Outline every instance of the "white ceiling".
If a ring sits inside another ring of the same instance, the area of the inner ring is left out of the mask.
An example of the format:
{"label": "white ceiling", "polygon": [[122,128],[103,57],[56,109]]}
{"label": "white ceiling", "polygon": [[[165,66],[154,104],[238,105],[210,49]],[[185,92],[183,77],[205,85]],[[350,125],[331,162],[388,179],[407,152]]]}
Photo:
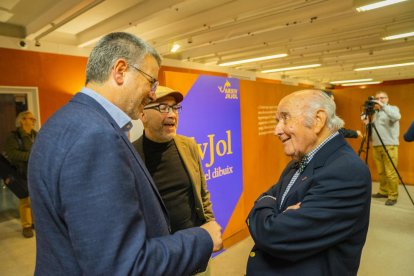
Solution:
{"label": "white ceiling", "polygon": [[[0,41],[18,41],[23,38],[31,49],[40,51],[44,48],[57,53],[70,49],[75,53],[86,53],[102,35],[115,31],[125,31],[133,33],[151,43],[166,60],[176,60],[191,64],[205,64],[211,67],[223,62],[274,54],[287,53],[287,57],[267,61],[248,63],[234,67],[233,72],[248,72],[254,76],[278,79],[305,80],[317,84],[338,80],[369,78],[382,81],[408,79],[414,78],[414,66],[355,72],[354,68],[410,62],[414,62],[414,37],[387,41],[381,39],[384,35],[401,30],[414,30],[414,4],[413,0],[366,12],[358,13],[353,6],[353,0],[158,0],[0,0]],[[322,67],[269,74],[259,73],[262,70],[310,64],[320,63]],[[181,47],[176,54],[169,53],[173,43],[179,43]]]}

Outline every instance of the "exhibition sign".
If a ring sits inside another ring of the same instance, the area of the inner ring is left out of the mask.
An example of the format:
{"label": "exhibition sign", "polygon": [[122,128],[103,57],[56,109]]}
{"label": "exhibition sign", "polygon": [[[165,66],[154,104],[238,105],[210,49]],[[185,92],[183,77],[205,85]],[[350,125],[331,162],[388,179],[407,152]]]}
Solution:
{"label": "exhibition sign", "polygon": [[182,104],[183,108],[179,120],[178,133],[190,137],[194,137],[198,145],[208,188],[210,192],[216,221],[222,226],[224,232],[243,190],[242,154],[241,141],[240,101],[239,80],[231,78],[208,76],[200,75],[195,81],[186,94]]}

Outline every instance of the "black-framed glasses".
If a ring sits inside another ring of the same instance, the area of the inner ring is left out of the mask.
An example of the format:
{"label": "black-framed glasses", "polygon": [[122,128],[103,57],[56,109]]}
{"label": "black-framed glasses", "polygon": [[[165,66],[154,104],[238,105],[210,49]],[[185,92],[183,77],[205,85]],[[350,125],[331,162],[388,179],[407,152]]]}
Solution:
{"label": "black-framed glasses", "polygon": [[130,64],[130,66],[139,72],[150,82],[151,86],[151,93],[154,94],[157,88],[159,83],[157,79],[153,78],[152,76],[138,68],[137,66]]}
{"label": "black-framed glasses", "polygon": [[182,109],[182,106],[178,104],[174,105],[162,104],[161,102],[161,104],[149,106],[144,107],[144,109],[154,109],[160,112],[161,113],[169,113],[172,109],[172,112],[176,113],[180,113]]}

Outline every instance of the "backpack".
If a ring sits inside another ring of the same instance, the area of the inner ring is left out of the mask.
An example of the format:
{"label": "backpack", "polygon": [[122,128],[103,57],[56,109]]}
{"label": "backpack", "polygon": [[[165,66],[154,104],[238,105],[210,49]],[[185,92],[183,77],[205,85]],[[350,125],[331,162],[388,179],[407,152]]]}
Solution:
{"label": "backpack", "polygon": [[[20,172],[10,161],[7,156],[5,152],[0,154],[0,177],[4,180],[5,186],[11,190],[17,197],[21,199],[25,198],[29,196],[28,190],[27,177]],[[17,130],[13,132],[21,150],[23,149],[23,142],[21,137]]]}

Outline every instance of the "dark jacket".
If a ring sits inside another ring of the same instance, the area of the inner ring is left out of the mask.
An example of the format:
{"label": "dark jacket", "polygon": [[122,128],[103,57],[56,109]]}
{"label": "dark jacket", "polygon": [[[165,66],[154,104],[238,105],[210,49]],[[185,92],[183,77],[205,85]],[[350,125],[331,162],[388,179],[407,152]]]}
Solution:
{"label": "dark jacket", "polygon": [[[371,178],[369,170],[341,135],[337,135],[318,151],[290,190],[280,208],[281,197],[295,170],[293,161],[289,164],[276,185],[260,197],[255,203],[248,217],[247,222],[251,235],[255,243],[248,260],[247,275],[316,275],[320,276],[327,275],[357,275],[362,249],[364,245],[368,229],[369,220],[371,185]],[[298,203],[302,202],[299,209],[285,211],[287,207]],[[261,197],[268,194],[276,199],[269,197]]]}
{"label": "dark jacket", "polygon": [[357,131],[349,129],[342,128],[340,129],[339,130],[340,134],[341,134],[346,138],[358,138],[358,134]]}
{"label": "dark jacket", "polygon": [[5,149],[8,158],[11,162],[18,170],[22,175],[27,176],[27,167],[31,149],[37,134],[36,130],[32,130],[31,133],[26,133],[23,129],[19,127],[14,131],[9,134],[6,140]]}
{"label": "dark jacket", "polygon": [[414,141],[414,121],[413,121],[410,126],[407,130],[405,134],[404,135],[404,140],[408,142]]}
{"label": "dark jacket", "polygon": [[165,208],[154,184],[141,159],[124,133],[104,109],[92,98],[82,93],[77,93],[70,102],[55,113],[42,128],[33,147],[29,162],[29,186],[36,225],[36,242],[37,250],[35,275],[188,275],[205,268],[212,252],[213,244],[208,232],[198,227],[184,230],[171,235]]}

